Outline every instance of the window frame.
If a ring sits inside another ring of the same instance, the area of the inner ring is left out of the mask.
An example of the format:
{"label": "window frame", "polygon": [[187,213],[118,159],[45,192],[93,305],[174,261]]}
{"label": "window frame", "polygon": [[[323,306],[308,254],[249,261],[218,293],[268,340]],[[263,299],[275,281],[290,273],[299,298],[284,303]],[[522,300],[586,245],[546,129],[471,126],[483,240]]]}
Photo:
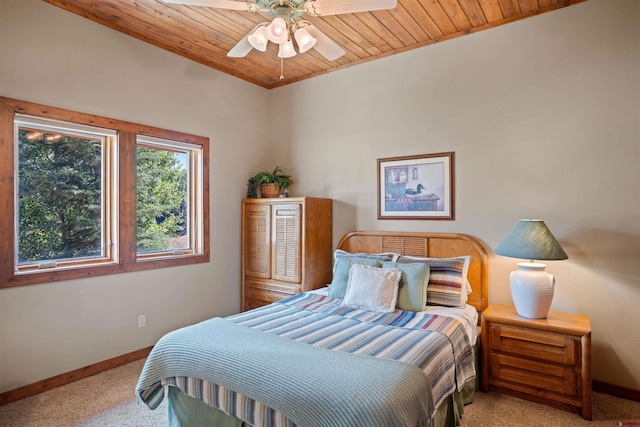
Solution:
{"label": "window frame", "polygon": [[[4,288],[89,277],[207,262],[210,260],[209,191],[209,139],[205,137],[88,114],[4,97],[0,97],[0,288]],[[47,268],[25,274],[16,272],[16,242],[15,175],[17,165],[15,161],[14,121],[17,114],[106,129],[117,132],[113,162],[114,171],[111,184],[112,192],[108,196],[112,202],[107,221],[113,221],[112,250],[113,262],[85,265],[79,264],[66,267]],[[136,248],[136,157],[138,135],[196,145],[202,149],[201,176],[201,209],[198,213],[201,217],[201,237],[202,245],[199,252],[165,254],[160,257],[150,257],[138,256]]]}

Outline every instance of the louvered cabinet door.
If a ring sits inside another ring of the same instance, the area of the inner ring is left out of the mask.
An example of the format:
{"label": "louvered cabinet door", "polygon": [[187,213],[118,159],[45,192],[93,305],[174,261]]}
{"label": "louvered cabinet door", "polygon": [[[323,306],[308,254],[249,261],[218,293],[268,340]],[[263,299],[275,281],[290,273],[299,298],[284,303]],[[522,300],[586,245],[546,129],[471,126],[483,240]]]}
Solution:
{"label": "louvered cabinet door", "polygon": [[272,261],[272,278],[276,280],[295,283],[301,283],[301,228],[302,206],[298,203],[289,203],[287,204],[277,204],[272,206],[272,248],[273,252]]}
{"label": "louvered cabinet door", "polygon": [[257,278],[271,278],[271,210],[268,204],[261,205],[246,205],[244,211],[244,234],[243,238],[244,270],[244,275]]}
{"label": "louvered cabinet door", "polygon": [[296,294],[325,286],[331,281],[332,271],[332,201],[328,199],[305,197],[293,197],[281,199],[272,198],[252,199],[243,199],[242,207],[242,310],[248,310],[282,300]]}

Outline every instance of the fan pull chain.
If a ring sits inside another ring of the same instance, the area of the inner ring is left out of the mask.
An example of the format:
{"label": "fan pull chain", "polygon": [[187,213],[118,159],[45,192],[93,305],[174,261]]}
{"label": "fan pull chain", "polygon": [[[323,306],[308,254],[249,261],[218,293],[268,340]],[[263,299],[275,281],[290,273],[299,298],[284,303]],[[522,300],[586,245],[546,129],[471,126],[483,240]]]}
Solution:
{"label": "fan pull chain", "polygon": [[280,81],[283,81],[284,80],[283,69],[283,64],[284,60],[285,59],[281,58],[281,66]]}

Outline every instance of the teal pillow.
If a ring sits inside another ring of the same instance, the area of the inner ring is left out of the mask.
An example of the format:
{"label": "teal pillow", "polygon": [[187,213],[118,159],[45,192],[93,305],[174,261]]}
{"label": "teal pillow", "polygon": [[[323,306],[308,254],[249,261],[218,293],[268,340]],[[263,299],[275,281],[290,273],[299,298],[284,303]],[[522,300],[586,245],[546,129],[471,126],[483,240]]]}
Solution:
{"label": "teal pillow", "polygon": [[424,263],[429,266],[430,282],[427,291],[427,305],[433,305],[464,308],[466,307],[467,296],[469,292],[467,276],[471,256],[462,256],[451,258],[425,258],[406,256],[402,256],[396,261],[399,263]]}
{"label": "teal pillow", "polygon": [[351,253],[340,249],[336,249],[334,253],[334,269],[334,273],[339,259],[344,257],[352,259],[354,258],[375,260],[380,262],[380,267],[383,262],[388,261],[395,261],[399,258],[399,254],[390,252],[384,253],[373,254],[369,253]]}
{"label": "teal pillow", "polygon": [[342,256],[336,259],[333,278],[330,286],[328,295],[331,297],[344,299],[346,292],[348,282],[350,267],[355,264],[377,267],[381,267],[382,263],[379,260],[357,257]]}
{"label": "teal pillow", "polygon": [[427,288],[429,280],[430,267],[424,263],[405,263],[385,262],[382,268],[391,269],[399,269],[402,273],[402,277],[400,281],[397,300],[396,307],[403,310],[414,311],[422,311],[426,309],[427,303]]}

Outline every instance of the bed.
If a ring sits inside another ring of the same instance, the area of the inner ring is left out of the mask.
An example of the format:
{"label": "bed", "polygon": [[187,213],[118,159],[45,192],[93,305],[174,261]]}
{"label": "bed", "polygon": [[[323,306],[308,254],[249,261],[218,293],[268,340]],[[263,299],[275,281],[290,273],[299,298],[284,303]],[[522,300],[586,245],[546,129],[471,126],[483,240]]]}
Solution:
{"label": "bed", "polygon": [[[167,397],[169,426],[368,426],[452,426],[458,424],[466,403],[472,402],[477,383],[478,313],[486,308],[488,291],[487,255],[481,243],[472,237],[461,234],[407,232],[355,231],[347,234],[339,241],[334,257],[334,278],[330,287],[300,294],[266,306],[224,318],[215,318],[169,333],[159,341],[147,359],[136,388],[136,395],[153,410]],[[392,292],[389,283],[397,283]]]}

